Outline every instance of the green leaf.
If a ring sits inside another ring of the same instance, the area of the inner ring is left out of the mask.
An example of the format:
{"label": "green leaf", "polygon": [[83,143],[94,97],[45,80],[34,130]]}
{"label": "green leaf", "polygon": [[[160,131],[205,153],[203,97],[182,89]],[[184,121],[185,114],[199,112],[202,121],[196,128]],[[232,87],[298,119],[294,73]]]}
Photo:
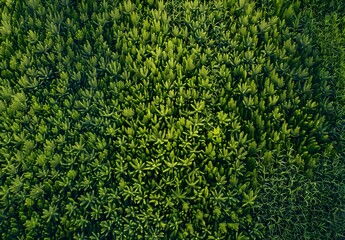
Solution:
{"label": "green leaf", "polygon": [[35,229],[36,227],[40,226],[39,221],[40,220],[36,217],[31,216],[33,217],[30,218],[30,220],[26,220],[24,224],[24,225],[28,231],[29,232]]}
{"label": "green leaf", "polygon": [[243,194],[244,197],[242,207],[244,207],[248,205],[252,206],[253,205],[254,205],[256,197],[258,196],[254,194],[253,190],[250,190],[249,194],[246,194],[244,191]]}
{"label": "green leaf", "polygon": [[1,21],[0,32],[2,36],[10,35],[12,32],[12,27],[10,21]]}
{"label": "green leaf", "polygon": [[49,210],[45,209],[44,208],[42,218],[46,220],[46,222],[49,222],[56,219],[58,216],[57,210],[58,210],[57,206],[49,206]]}
{"label": "green leaf", "polygon": [[34,200],[37,200],[43,196],[44,194],[43,186],[41,184],[39,185],[35,184],[32,188],[32,190],[30,192],[30,198]]}
{"label": "green leaf", "polygon": [[123,4],[125,12],[128,14],[132,13],[135,9],[135,5],[129,0],[126,0]]}

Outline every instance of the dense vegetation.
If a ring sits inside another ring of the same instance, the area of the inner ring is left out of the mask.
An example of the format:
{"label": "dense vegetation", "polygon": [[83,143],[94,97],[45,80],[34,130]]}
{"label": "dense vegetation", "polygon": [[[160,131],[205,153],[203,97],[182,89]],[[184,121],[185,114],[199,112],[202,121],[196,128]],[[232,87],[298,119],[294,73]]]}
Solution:
{"label": "dense vegetation", "polygon": [[[342,7],[329,12],[316,1],[277,1],[226,0],[210,2],[173,0],[169,1],[147,0],[105,1],[41,0],[9,1],[1,2],[0,51],[0,239],[291,239],[340,239],[344,237],[344,160],[344,135],[341,130],[344,125],[343,65],[344,55],[344,34],[340,29],[345,23],[340,17]],[[334,34],[332,45],[328,43],[330,34]],[[315,10],[321,15],[316,23]]]}
{"label": "dense vegetation", "polygon": [[[332,127],[330,131],[330,140],[334,141],[334,149],[336,155],[320,158],[320,162],[315,171],[316,175],[311,179],[307,179],[302,175],[296,175],[294,169],[286,166],[281,161],[280,167],[275,169],[265,181],[266,190],[262,191],[258,197],[257,211],[261,218],[266,220],[268,228],[267,239],[345,239],[345,166],[344,155],[345,151],[344,110],[344,104],[345,48],[345,2],[338,1],[306,0],[301,2],[298,19],[299,25],[298,30],[310,36],[314,48],[318,50],[321,61],[319,68],[327,72],[329,76],[327,81],[332,92],[330,98],[333,102],[334,109],[331,113],[330,119]],[[289,1],[264,1],[262,6],[276,14],[279,5],[286,9],[290,5]],[[291,190],[291,183],[296,181],[300,184],[294,189],[299,190],[302,186],[306,192],[295,191],[290,196]],[[285,172],[285,176],[280,173]]]}

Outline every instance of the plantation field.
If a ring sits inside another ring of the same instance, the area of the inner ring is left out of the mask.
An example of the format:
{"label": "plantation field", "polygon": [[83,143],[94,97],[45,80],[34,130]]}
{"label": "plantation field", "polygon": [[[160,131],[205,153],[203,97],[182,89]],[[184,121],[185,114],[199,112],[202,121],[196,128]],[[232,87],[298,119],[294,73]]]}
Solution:
{"label": "plantation field", "polygon": [[154,0],[94,1],[60,0],[3,0],[0,4],[1,23],[0,28],[0,239],[234,239],[238,240],[261,239],[345,239],[345,2],[316,0],[226,0],[208,1]]}

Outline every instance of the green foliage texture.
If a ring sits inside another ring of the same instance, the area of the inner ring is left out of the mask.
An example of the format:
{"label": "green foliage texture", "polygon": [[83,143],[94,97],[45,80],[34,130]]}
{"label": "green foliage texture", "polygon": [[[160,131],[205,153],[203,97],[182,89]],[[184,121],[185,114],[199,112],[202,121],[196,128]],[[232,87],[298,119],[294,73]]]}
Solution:
{"label": "green foliage texture", "polygon": [[[313,21],[316,1],[256,1],[246,0],[190,1],[128,0],[122,1],[24,0],[4,0],[0,5],[0,238],[5,239],[321,239],[342,239],[343,235],[344,206],[343,155],[336,152],[344,147],[345,136],[339,130],[344,124],[341,108],[344,101],[335,79],[345,72],[345,66],[336,63],[345,56],[339,49],[335,58],[317,23]],[[339,16],[323,11],[324,20],[342,22]],[[336,26],[335,30],[339,40],[343,35]],[[333,45],[341,46],[340,40]]]}

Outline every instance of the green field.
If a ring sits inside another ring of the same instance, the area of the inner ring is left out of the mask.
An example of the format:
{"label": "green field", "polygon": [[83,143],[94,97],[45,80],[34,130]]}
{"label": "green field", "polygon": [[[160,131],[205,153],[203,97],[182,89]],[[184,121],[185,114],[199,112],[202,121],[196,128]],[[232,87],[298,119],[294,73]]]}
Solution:
{"label": "green field", "polygon": [[261,239],[321,239],[340,240],[345,238],[345,2],[316,0],[220,0],[216,1],[146,0],[104,1],[64,0],[2,0],[0,7],[0,239],[234,239],[238,240]]}

